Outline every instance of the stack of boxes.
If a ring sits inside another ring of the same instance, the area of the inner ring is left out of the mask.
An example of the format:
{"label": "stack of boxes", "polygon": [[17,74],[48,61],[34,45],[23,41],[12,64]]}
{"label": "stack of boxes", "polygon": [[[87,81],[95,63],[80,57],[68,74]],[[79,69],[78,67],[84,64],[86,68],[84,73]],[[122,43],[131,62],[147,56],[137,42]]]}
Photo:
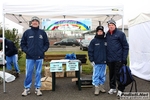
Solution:
{"label": "stack of boxes", "polygon": [[[64,71],[62,72],[55,72],[55,74],[57,78],[60,77],[66,77],[64,76],[69,77],[75,77],[75,71],[66,71],[65,73],[65,68],[64,66]],[[50,71],[50,67],[45,67],[44,72],[45,77],[51,77],[52,76]]]}

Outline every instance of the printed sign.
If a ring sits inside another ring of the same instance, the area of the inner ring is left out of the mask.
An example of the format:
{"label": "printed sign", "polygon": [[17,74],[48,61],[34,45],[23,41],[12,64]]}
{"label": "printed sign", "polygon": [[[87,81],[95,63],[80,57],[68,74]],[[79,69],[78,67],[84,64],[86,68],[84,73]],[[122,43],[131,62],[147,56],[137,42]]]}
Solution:
{"label": "printed sign", "polygon": [[63,70],[62,63],[57,62],[53,62],[51,63],[50,64],[50,72],[63,72]]}
{"label": "printed sign", "polygon": [[69,62],[67,63],[66,64],[66,71],[78,71],[79,70],[79,66],[78,62]]}
{"label": "printed sign", "polygon": [[84,31],[91,30],[92,23],[91,19],[43,19],[42,22],[42,29],[44,29],[46,31],[54,31],[59,30],[66,31],[64,30],[69,31],[75,30],[78,31],[76,30],[80,31]]}

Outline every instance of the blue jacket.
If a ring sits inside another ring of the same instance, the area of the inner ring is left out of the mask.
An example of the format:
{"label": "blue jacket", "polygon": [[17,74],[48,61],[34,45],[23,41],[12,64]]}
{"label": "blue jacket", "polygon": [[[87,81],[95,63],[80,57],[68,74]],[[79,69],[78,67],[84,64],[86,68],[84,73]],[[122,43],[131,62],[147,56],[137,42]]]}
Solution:
{"label": "blue jacket", "polygon": [[107,43],[106,45],[106,39],[105,38],[101,38],[101,39],[95,37],[95,38],[91,40],[93,41],[91,41],[89,46],[88,49],[88,54],[90,62],[93,62],[93,60],[95,64],[102,64],[106,63],[106,47]]}
{"label": "blue jacket", "polygon": [[34,60],[39,59],[43,59],[44,57],[44,52],[46,52],[48,50],[49,46],[49,41],[47,35],[45,31],[38,28],[35,28],[31,27],[31,29],[26,30],[23,35],[21,41],[21,46],[22,52],[23,50],[26,54],[26,58],[29,59],[36,59]]}
{"label": "blue jacket", "polygon": [[13,42],[13,41],[6,39],[5,40],[5,53],[7,57],[8,55],[8,57],[12,56],[19,53],[18,52],[18,51],[14,43]]}
{"label": "blue jacket", "polygon": [[121,31],[116,28],[112,34],[112,36],[109,31],[108,31],[106,35],[107,45],[107,60],[108,62],[121,61],[126,61],[127,59],[129,48],[129,46],[127,42],[125,34]]}

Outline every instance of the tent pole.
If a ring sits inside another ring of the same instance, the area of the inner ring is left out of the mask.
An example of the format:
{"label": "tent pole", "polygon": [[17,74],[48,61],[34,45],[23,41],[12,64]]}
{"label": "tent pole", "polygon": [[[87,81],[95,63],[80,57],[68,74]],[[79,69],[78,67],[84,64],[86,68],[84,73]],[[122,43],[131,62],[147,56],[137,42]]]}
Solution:
{"label": "tent pole", "polygon": [[[101,24],[102,26],[103,24],[104,22],[105,24],[106,19],[110,17],[109,15],[106,15],[106,17]],[[106,23],[107,23],[107,22],[106,21]]]}
{"label": "tent pole", "polygon": [[122,30],[124,33],[124,10],[123,8],[122,20]]}
{"label": "tent pole", "polygon": [[99,22],[99,26],[101,26],[101,21],[97,21]]}
{"label": "tent pole", "polygon": [[4,42],[5,38],[4,40],[5,34],[5,20],[4,7],[3,10],[3,16],[2,14],[3,20],[3,33],[2,31],[3,43],[2,41],[3,45],[2,44],[3,48],[2,46],[3,54],[3,92],[5,93],[6,92],[5,83],[5,56],[4,58],[5,52],[5,45],[4,47],[5,43],[4,44],[5,40]]}
{"label": "tent pole", "polygon": [[122,15],[122,30],[124,33],[124,15]]}

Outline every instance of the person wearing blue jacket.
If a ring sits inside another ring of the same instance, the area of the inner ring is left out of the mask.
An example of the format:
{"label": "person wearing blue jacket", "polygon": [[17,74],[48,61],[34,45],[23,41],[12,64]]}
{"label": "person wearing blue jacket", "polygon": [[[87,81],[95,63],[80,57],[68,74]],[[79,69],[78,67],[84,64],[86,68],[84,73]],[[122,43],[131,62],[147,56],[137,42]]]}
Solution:
{"label": "person wearing blue jacket", "polygon": [[21,46],[20,44],[22,51],[24,51],[26,54],[26,74],[25,78],[24,85],[25,88],[23,94],[22,92],[22,96],[26,96],[26,95],[30,94],[30,90],[32,82],[32,76],[34,68],[35,66],[35,72],[36,70],[35,77],[35,91],[36,95],[41,96],[42,94],[41,90],[40,92],[41,82],[41,74],[42,66],[44,55],[44,53],[48,50],[49,46],[49,42],[46,32],[43,30],[39,29],[40,19],[38,17],[34,16],[33,18],[32,16],[31,23],[31,29],[27,29],[24,33],[21,40]]}
{"label": "person wearing blue jacket", "polygon": [[[120,69],[122,66],[127,64],[127,59],[129,48],[128,42],[127,42],[125,34],[121,31],[116,28],[116,22],[112,19],[108,21],[108,27],[109,29],[106,35],[107,45],[107,63],[109,70],[109,80],[110,90],[107,92],[110,94],[116,93],[117,92],[117,96],[120,97],[125,88],[125,86],[121,85],[119,81],[119,73]],[[116,81],[118,85],[118,92],[116,90]]]}
{"label": "person wearing blue jacket", "polygon": [[[15,45],[13,41],[10,40],[5,38],[4,40],[5,42],[4,41],[5,46],[5,50],[6,62],[7,60],[6,64],[6,68],[8,72],[11,72],[12,70],[12,63],[14,66],[14,68],[16,72],[15,76],[17,77],[15,78],[19,77],[20,71],[18,63],[18,50]],[[0,43],[4,42],[3,41],[3,38],[0,38]]]}
{"label": "person wearing blue jacket", "polygon": [[105,36],[104,27],[102,26],[98,26],[96,29],[96,34],[94,38],[95,39],[92,39],[89,45],[88,49],[88,53],[89,59],[93,67],[93,70],[92,83],[95,87],[95,91],[94,93],[96,96],[99,95],[99,92],[106,92],[104,88],[104,85],[106,78],[105,74],[106,76],[106,47],[107,45],[106,40],[104,36]]}

